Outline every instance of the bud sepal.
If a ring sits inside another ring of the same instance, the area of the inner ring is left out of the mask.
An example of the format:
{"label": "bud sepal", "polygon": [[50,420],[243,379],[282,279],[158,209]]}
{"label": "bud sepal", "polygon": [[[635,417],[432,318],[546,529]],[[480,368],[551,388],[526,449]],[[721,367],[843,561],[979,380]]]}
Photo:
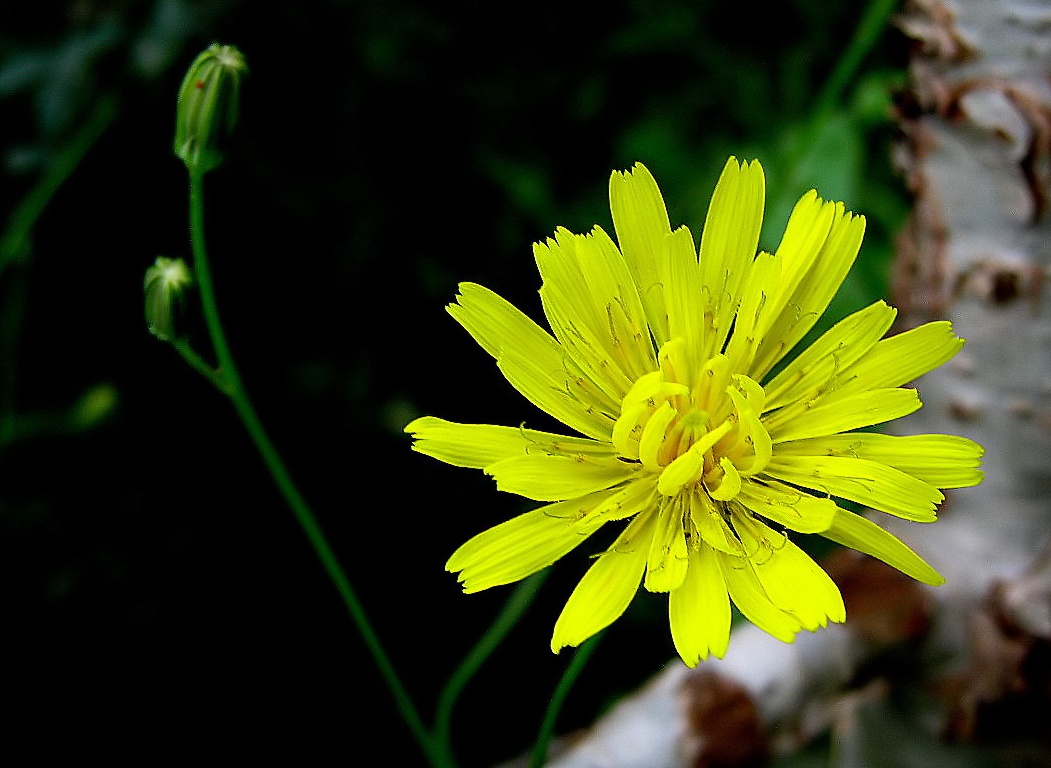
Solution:
{"label": "bud sepal", "polygon": [[177,123],[173,148],[176,155],[184,162],[191,173],[203,174],[222,162],[222,146],[232,133],[237,119],[241,75],[248,71],[245,59],[238,49],[232,46],[223,46],[216,43],[200,54],[191,65],[181,85],[178,98]]}
{"label": "bud sepal", "polygon": [[180,337],[177,328],[181,322],[188,292],[195,282],[191,270],[181,258],[157,257],[155,264],[146,270],[144,282],[145,302],[145,317],[150,332],[162,341],[172,341]]}

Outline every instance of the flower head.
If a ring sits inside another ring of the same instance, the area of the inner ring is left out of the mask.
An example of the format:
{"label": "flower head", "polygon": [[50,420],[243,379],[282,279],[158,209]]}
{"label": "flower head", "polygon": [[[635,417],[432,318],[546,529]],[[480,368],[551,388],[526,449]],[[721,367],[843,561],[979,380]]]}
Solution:
{"label": "flower head", "polygon": [[566,436],[516,427],[462,424],[425,416],[407,425],[415,450],[453,465],[483,469],[503,489],[544,505],[481,533],[460,547],[447,562],[468,593],[514,582],[555,562],[609,522],[621,527],[614,541],[595,561],[571,594],[554,628],[551,650],[577,645],[621,616],[641,584],[651,592],[668,592],[671,633],[678,652],[688,665],[727,651],[732,601],[750,621],[781,640],[845,619],[844,603],[833,580],[792,540],[795,533],[817,534],[875,556],[924,583],[941,584],[942,578],[907,546],[870,520],[837,505],[840,498],[912,521],[932,522],[945,489],[980,483],[980,445],[953,435],[892,436],[859,430],[907,415],[922,406],[916,391],[902,386],[950,359],[964,345],[947,322],[934,322],[885,339],[896,311],[880,301],[840,321],[795,358],[786,358],[823,313],[858,255],[865,220],[810,192],[799,199],[776,253],[756,252],[764,204],[764,175],[758,162],[742,164],[730,158],[713,194],[698,251],[687,227],[672,230],[657,183],[642,164],[611,177],[610,198],[617,243],[598,226],[585,236],[562,230],[533,249],[543,282],[539,293],[553,336],[493,292],[466,282],[448,312],[493,356],[508,381],[532,403],[580,434]]}

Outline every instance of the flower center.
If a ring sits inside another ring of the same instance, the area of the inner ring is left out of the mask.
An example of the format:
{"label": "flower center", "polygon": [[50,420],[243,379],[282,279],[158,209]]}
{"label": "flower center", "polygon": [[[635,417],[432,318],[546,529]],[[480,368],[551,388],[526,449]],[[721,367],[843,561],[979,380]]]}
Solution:
{"label": "flower center", "polygon": [[671,339],[660,349],[658,370],[640,376],[622,400],[620,416],[614,425],[612,441],[623,457],[638,461],[657,476],[657,489],[664,496],[674,496],[682,491],[702,488],[713,500],[728,501],[740,492],[742,478],[761,472],[771,458],[771,438],[759,419],[765,400],[765,392],[757,382],[744,375],[731,373],[728,360],[723,354],[711,358],[698,370],[692,365],[683,339]]}

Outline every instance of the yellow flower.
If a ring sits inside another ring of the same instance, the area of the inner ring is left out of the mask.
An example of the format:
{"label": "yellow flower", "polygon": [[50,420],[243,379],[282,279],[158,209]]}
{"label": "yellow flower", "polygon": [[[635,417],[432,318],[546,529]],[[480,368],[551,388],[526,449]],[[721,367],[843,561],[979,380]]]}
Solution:
{"label": "yellow flower", "polygon": [[424,416],[407,425],[415,450],[453,465],[483,469],[504,490],[545,504],[477,535],[458,549],[446,564],[470,593],[519,580],[559,560],[608,522],[628,521],[575,587],[554,627],[552,651],[579,644],[621,616],[641,584],[650,592],[668,592],[671,635],[685,664],[727,651],[732,601],[746,618],[781,640],[846,619],[841,593],[825,572],[791,540],[788,531],[819,535],[874,556],[928,585],[944,580],[911,549],[876,524],[837,505],[837,497],[916,522],[932,522],[945,489],[980,483],[981,446],[953,435],[892,436],[857,430],[907,415],[922,406],[915,390],[902,386],[952,358],[963,345],[948,322],[935,322],[883,339],[897,312],[880,301],[842,320],[785,365],[784,359],[822,315],[855,260],[864,232],[864,219],[810,191],[796,204],[777,252],[755,254],[765,202],[762,166],[729,159],[713,194],[698,251],[687,227],[671,230],[663,199],[651,174],[640,164],[610,180],[611,210],[619,247],[598,225],[586,236],[559,229],[553,238],[533,246],[543,283],[539,293],[553,337],[500,296],[476,284],[464,283],[450,313],[496,361],[508,381],[532,403],[583,436],[566,436],[516,427],[462,424]]}

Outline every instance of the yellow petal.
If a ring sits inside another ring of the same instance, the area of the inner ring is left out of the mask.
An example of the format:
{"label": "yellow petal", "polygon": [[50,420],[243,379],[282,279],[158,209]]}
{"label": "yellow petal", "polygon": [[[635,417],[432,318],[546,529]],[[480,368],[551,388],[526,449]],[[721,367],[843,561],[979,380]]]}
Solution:
{"label": "yellow petal", "polygon": [[[702,344],[704,331],[703,315],[699,310],[699,301],[703,294],[702,272],[697,258],[692,233],[685,227],[680,227],[668,236],[665,261],[662,272],[663,293],[668,320],[668,331],[670,340],[681,340],[685,357],[691,361],[699,360],[704,353]],[[697,365],[693,365],[678,373],[695,373]],[[693,386],[694,381],[684,378],[675,378],[688,386]]]}
{"label": "yellow petal", "polygon": [[934,434],[899,436],[874,433],[845,433],[783,443],[778,446],[778,456],[846,456],[880,462],[913,476],[937,488],[957,488],[973,486],[982,481],[983,474],[979,468],[984,450],[980,445],[966,438],[953,435]]}
{"label": "yellow petal", "polygon": [[765,201],[765,177],[758,161],[742,164],[732,157],[726,163],[711,200],[702,233],[699,257],[703,279],[705,302],[704,317],[707,324],[704,341],[705,357],[711,357],[722,349],[741,299],[744,284],[756,254]]}
{"label": "yellow petal", "polygon": [[[763,327],[756,328],[762,341],[749,373],[753,378],[761,379],[796,345],[818,320],[839,288],[856,258],[864,234],[865,220],[846,211],[841,203],[826,203],[815,197],[805,196],[800,205],[800,231],[788,242],[788,231],[793,229],[791,224],[777,255],[786,257],[782,267],[782,281],[785,286],[796,285],[789,295],[787,290],[771,298],[781,305],[777,312],[764,312]],[[823,230],[828,205],[834,205],[830,229]],[[808,255],[815,241],[824,238],[816,258]],[[807,221],[814,221],[814,230],[805,236],[801,231]]]}
{"label": "yellow petal", "polygon": [[504,459],[485,467],[485,472],[495,479],[499,490],[517,494],[538,501],[556,501],[578,497],[596,491],[608,488],[630,479],[638,470],[637,464],[620,461],[612,456],[572,456],[528,454]]}
{"label": "yellow petal", "polygon": [[456,302],[447,306],[448,311],[490,355],[499,360],[508,349],[521,349],[525,354],[535,356],[540,361],[560,361],[562,357],[561,349],[554,338],[510,303],[490,290],[476,283],[460,283]]}
{"label": "yellow petal", "polygon": [[841,622],[845,620],[845,608],[840,592],[828,574],[786,536],[776,533],[759,521],[743,516],[734,516],[734,523],[746,550],[758,553],[750,559],[755,573],[766,594],[773,604],[796,617],[803,628],[812,631],[827,625],[828,621]]}
{"label": "yellow petal", "polygon": [[771,300],[781,294],[781,260],[766,252],[761,252],[752,263],[747,280],[743,287],[741,303],[734,321],[734,327],[725,352],[731,363],[731,368],[736,371],[750,371],[756,353],[763,340],[759,329],[765,316],[776,310]]}
{"label": "yellow petal", "polygon": [[551,650],[557,654],[562,647],[578,645],[616,620],[627,608],[638,589],[647,561],[649,546],[656,518],[656,514],[642,514],[633,519],[618,538],[611,549],[599,557],[575,588],[556,622],[551,642]]}
{"label": "yellow petal", "polygon": [[650,336],[637,288],[620,252],[606,233],[597,226],[589,235],[576,235],[560,227],[554,238],[534,245],[534,253],[543,281],[541,295],[546,315],[557,338],[596,383],[602,386],[602,379],[607,378],[619,403],[633,380],[656,367]]}
{"label": "yellow petal", "polygon": [[590,392],[594,402],[610,413],[616,413],[618,405],[632,384],[632,378],[610,354],[606,347],[606,340],[596,337],[591,330],[563,311],[565,305],[557,305],[552,302],[547,291],[541,288],[541,299],[548,321],[566,356],[583,377],[582,383]]}
{"label": "yellow petal", "polygon": [[686,575],[688,563],[688,553],[683,524],[684,512],[681,499],[665,499],[661,505],[647,560],[647,568],[644,585],[646,589],[652,592],[668,592],[679,587]]}
{"label": "yellow petal", "polygon": [[880,341],[874,348],[847,371],[847,380],[842,387],[846,392],[899,386],[911,382],[954,357],[964,345],[964,341],[954,335],[950,322],[940,321],[926,324]]}
{"label": "yellow petal", "polygon": [[782,442],[832,434],[882,423],[910,414],[920,408],[922,404],[915,390],[900,389],[883,389],[822,398],[813,403],[806,401],[795,403],[763,416],[762,422],[768,431],[775,446],[774,455],[780,450],[776,446]]}
{"label": "yellow petal", "polygon": [[609,445],[583,438],[566,436],[517,427],[454,423],[435,417],[427,416],[416,419],[405,427],[405,431],[414,437],[413,450],[455,466],[481,469],[500,460],[533,452],[573,456],[586,455],[613,456]]}
{"label": "yellow petal", "polygon": [[721,658],[725,653],[729,642],[731,618],[731,607],[726,585],[714,550],[702,541],[689,554],[689,568],[681,585],[669,594],[669,616],[673,642],[681,658],[688,666],[693,667],[702,659],[707,659],[711,654]]}
{"label": "yellow petal", "polygon": [[446,569],[451,572],[460,572],[458,578],[465,592],[471,593],[519,580],[555,562],[584,541],[595,530],[578,524],[607,495],[597,494],[587,498],[546,506],[521,515],[476,535],[457,549],[446,564]]}
{"label": "yellow petal", "polygon": [[498,367],[508,381],[535,406],[568,426],[593,439],[609,442],[615,419],[616,407],[595,390],[567,355],[563,354],[557,364],[549,360],[533,358],[517,350],[506,351],[498,361]]}
{"label": "yellow petal", "polygon": [[827,529],[835,517],[838,507],[831,499],[815,497],[801,490],[770,479],[760,481],[743,482],[741,490],[735,500],[749,510],[791,530],[803,533],[818,533]]}
{"label": "yellow petal", "polygon": [[698,534],[707,545],[722,552],[733,555],[742,555],[743,551],[736,537],[729,527],[720,509],[716,509],[705,493],[691,493],[688,497],[688,501],[691,520]]}
{"label": "yellow petal", "polygon": [[945,580],[941,575],[917,554],[897,538],[867,518],[841,509],[829,529],[821,534],[826,538],[879,559],[920,582],[934,586],[942,585]]}
{"label": "yellow petal", "polygon": [[849,457],[818,456],[814,457],[775,457],[767,467],[767,474],[782,481],[853,501],[893,515],[917,522],[933,522],[936,518],[937,506],[945,497],[937,488],[901,471],[877,462]]}
{"label": "yellow petal", "polygon": [[768,334],[771,327],[779,318],[803,279],[808,274],[819,259],[821,251],[827,239],[837,212],[835,203],[823,200],[815,190],[810,190],[801,197],[794,207],[784,234],[774,256],[778,265],[779,280],[774,290],[769,290],[762,322],[757,324],[756,330],[761,336]]}
{"label": "yellow petal", "polygon": [[658,497],[652,481],[642,478],[611,490],[615,491],[597,505],[578,525],[590,531],[610,521],[622,520],[644,512],[649,512],[657,508]]}
{"label": "yellow petal", "polygon": [[731,599],[745,617],[759,628],[784,642],[793,642],[795,635],[802,627],[800,621],[792,614],[779,608],[773,603],[760,582],[753,568],[751,561],[746,557],[735,557],[721,553],[717,553],[720,565]]}
{"label": "yellow petal", "polygon": [[848,380],[847,368],[869,351],[891,327],[897,311],[880,301],[849,316],[835,325],[808,348],[802,352],[765,386],[768,397],[764,409],[771,410],[803,398],[812,399],[818,395],[838,389]]}
{"label": "yellow petal", "polygon": [[665,259],[666,237],[671,231],[665,204],[653,176],[642,164],[636,164],[629,172],[613,172],[610,181],[610,195],[611,211],[618,242],[629,269],[637,285],[647,320],[659,347],[669,339],[666,312],[664,304],[662,278],[662,265]]}
{"label": "yellow petal", "polygon": [[557,341],[511,304],[493,292],[479,285],[462,282],[457,303],[448,305],[448,311],[497,362],[500,369],[511,384],[536,406],[574,429],[592,438],[608,440],[614,419],[570,393],[570,382],[583,375],[567,359],[567,355]]}

